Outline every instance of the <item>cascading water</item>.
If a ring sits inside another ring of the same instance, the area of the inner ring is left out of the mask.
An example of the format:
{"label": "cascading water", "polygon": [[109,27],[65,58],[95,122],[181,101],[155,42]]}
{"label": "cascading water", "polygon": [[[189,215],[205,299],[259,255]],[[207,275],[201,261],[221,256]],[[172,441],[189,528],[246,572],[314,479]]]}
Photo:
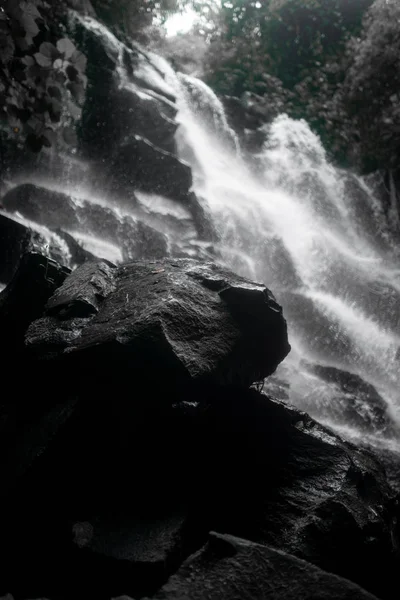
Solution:
{"label": "cascading water", "polygon": [[[347,416],[346,405],[350,398],[320,372],[319,367],[332,367],[360,377],[362,391],[355,400],[357,411],[373,423],[367,434],[374,446],[395,447],[400,421],[399,381],[400,343],[398,305],[400,286],[399,254],[379,202],[364,181],[330,165],[320,141],[304,121],[294,121],[283,114],[264,129],[265,143],[260,153],[246,157],[241,151],[237,136],[229,126],[222,103],[205,83],[187,75],[177,75],[165,60],[136,46],[134,51],[121,43],[105,26],[90,18],[75,15],[71,18],[101,41],[102,46],[115,62],[118,89],[132,95],[132,105],[136,107],[138,99],[162,112],[166,124],[178,107],[176,140],[179,157],[192,167],[194,193],[208,209],[218,235],[217,254],[228,267],[247,277],[264,282],[272,290],[283,307],[288,323],[292,352],[267,384],[269,390],[286,398],[318,419],[354,437],[361,432]],[[41,204],[41,221],[54,231],[62,229],[89,252],[117,262],[136,257],[142,239],[149,244],[149,233],[160,248],[160,256],[198,256],[201,246],[190,207],[182,201],[134,189],[134,202],[120,191],[114,180],[106,181],[97,167],[75,156],[57,157],[49,177],[36,174],[10,181],[10,186],[33,182],[45,190],[67,195],[59,200],[60,210],[54,210],[54,204]],[[369,403],[371,385],[378,391],[397,427],[396,431],[383,427]],[[134,73],[129,72],[125,58],[133,55]]]}
{"label": "cascading water", "polygon": [[267,283],[283,306],[288,321],[292,353],[279,370],[278,376],[290,386],[289,396],[291,401],[329,423],[329,411],[325,411],[338,389],[321,380],[312,369],[314,364],[330,366],[358,375],[376,388],[384,399],[394,421],[399,422],[399,388],[400,344],[398,306],[400,290],[400,271],[396,254],[379,203],[363,181],[330,165],[320,141],[304,121],[295,121],[282,114],[265,130],[266,140],[262,151],[247,162],[235,150],[232,133],[227,124],[221,102],[204,84],[186,76],[177,77],[165,64],[165,72],[178,97],[180,126],[177,136],[180,157],[191,164],[194,175],[194,191],[207,201],[220,237],[219,249],[226,264],[243,275]]}

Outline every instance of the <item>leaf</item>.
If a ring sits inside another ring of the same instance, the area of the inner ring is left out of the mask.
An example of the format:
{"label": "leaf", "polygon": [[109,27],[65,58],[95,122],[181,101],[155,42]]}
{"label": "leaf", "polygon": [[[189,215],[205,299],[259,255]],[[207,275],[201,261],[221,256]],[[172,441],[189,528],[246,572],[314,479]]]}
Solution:
{"label": "leaf", "polygon": [[39,49],[39,52],[43,55],[49,58],[53,62],[54,60],[60,56],[60,55],[57,49],[52,43],[48,42],[44,42],[40,45]]}
{"label": "leaf", "polygon": [[69,145],[76,146],[78,142],[77,134],[76,134],[75,130],[71,127],[65,127],[63,131],[63,138],[65,142]]}
{"label": "leaf", "polygon": [[61,38],[57,43],[57,48],[60,53],[60,54],[64,55],[64,58],[67,59],[71,58],[76,51],[76,47],[75,46],[69,38]]}
{"label": "leaf", "polygon": [[35,64],[27,68],[27,76],[36,82],[37,78],[41,78],[42,76],[42,71],[38,64],[35,63]]}
{"label": "leaf", "polygon": [[71,62],[79,71],[84,72],[85,72],[87,64],[87,59],[85,55],[81,52],[78,50],[76,50],[71,57]]}
{"label": "leaf", "polygon": [[41,18],[41,15],[34,4],[31,3],[26,1],[22,1],[21,3],[20,1],[20,6],[21,10],[35,19]]}
{"label": "leaf", "polygon": [[21,25],[25,31],[25,37],[26,41],[30,46],[33,42],[33,38],[38,34],[40,30],[33,17],[27,13],[23,13],[20,21]]}
{"label": "leaf", "polygon": [[43,145],[47,147],[50,147],[56,144],[57,139],[57,135],[55,131],[54,130],[50,128],[46,128],[44,132],[42,137]]}
{"label": "leaf", "polygon": [[10,114],[8,116],[8,120],[9,126],[13,129],[15,133],[18,133],[22,128],[22,124],[20,120],[17,116]]}
{"label": "leaf", "polygon": [[70,81],[75,82],[77,79],[79,75],[79,72],[72,64],[68,65],[66,69],[66,73]]}
{"label": "leaf", "polygon": [[33,109],[36,114],[44,114],[48,109],[48,102],[49,101],[42,97],[36,99],[33,105]]}
{"label": "leaf", "polygon": [[85,91],[83,85],[79,83],[72,82],[67,85],[68,89],[75,100],[78,104],[82,104],[85,100]]}
{"label": "leaf", "polygon": [[35,63],[34,57],[27,55],[22,58],[21,57],[21,62],[27,66],[33,66]]}
{"label": "leaf", "polygon": [[62,100],[62,93],[60,87],[55,85],[50,85],[52,86],[48,86],[47,90],[50,97],[55,98],[60,101]]}
{"label": "leaf", "polygon": [[51,101],[49,109],[50,119],[51,117],[52,122],[59,122],[61,118],[62,110],[62,105],[60,101],[55,98],[52,98]]}
{"label": "leaf", "polygon": [[52,67],[53,63],[52,59],[44,55],[40,52],[34,54],[34,57],[38,65],[39,65],[44,68],[48,68],[48,69]]}
{"label": "leaf", "polygon": [[15,50],[15,46],[11,35],[0,33],[0,62],[4,64],[8,63],[12,59],[14,55]]}
{"label": "leaf", "polygon": [[60,71],[56,73],[55,77],[55,81],[60,84],[62,85],[66,82],[67,78],[63,72],[61,71]]}
{"label": "leaf", "polygon": [[27,147],[32,151],[36,153],[40,152],[43,146],[43,138],[31,133],[27,137],[25,142]]}
{"label": "leaf", "polygon": [[57,70],[62,69],[63,65],[63,60],[60,58],[59,58],[55,60],[53,64],[53,68]]}
{"label": "leaf", "polygon": [[82,115],[82,108],[78,107],[76,103],[71,100],[67,100],[67,106],[66,110],[69,115],[73,120],[77,121],[81,119]]}
{"label": "leaf", "polygon": [[44,117],[42,116],[38,117],[37,115],[32,115],[30,119],[26,122],[26,127],[29,132],[34,134],[37,135],[41,135],[44,129]]}
{"label": "leaf", "polygon": [[15,42],[19,49],[24,52],[28,50],[32,44],[32,39],[30,39],[29,44],[25,37],[21,37],[17,36],[15,38]]}
{"label": "leaf", "polygon": [[23,69],[18,69],[14,71],[14,77],[16,81],[21,82],[25,81],[26,79],[26,71],[22,68]]}
{"label": "leaf", "polygon": [[28,121],[32,114],[30,110],[26,109],[21,109],[19,110],[18,111],[18,116],[22,123],[26,123]]}

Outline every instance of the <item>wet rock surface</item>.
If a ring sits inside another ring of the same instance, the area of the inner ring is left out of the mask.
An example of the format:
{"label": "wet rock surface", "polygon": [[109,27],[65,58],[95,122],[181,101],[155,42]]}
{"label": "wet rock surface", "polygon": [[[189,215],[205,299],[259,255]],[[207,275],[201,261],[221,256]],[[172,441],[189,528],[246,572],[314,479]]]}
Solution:
{"label": "wet rock surface", "polygon": [[26,253],[33,252],[39,253],[57,261],[68,268],[70,262],[70,258],[67,245],[57,235],[53,235],[42,228],[31,225],[18,217],[0,212],[0,282],[6,284],[11,280],[18,268],[21,257]]}
{"label": "wet rock surface", "polygon": [[[122,210],[116,205],[88,197],[79,197],[29,183],[25,183],[13,188],[4,195],[1,201],[5,211],[3,225],[4,252],[12,253],[14,248],[17,257],[23,249],[16,245],[24,231],[33,227],[42,228],[50,237],[54,232],[71,256],[71,265],[76,266],[94,258],[109,258],[119,254],[119,262],[140,259],[160,259],[170,256],[191,256],[192,250],[188,244],[198,239],[215,239],[215,233],[209,223],[206,210],[193,193],[188,196],[186,206],[175,211],[176,218],[169,223],[167,214],[158,211],[157,204],[153,202],[154,209],[149,209],[153,201],[150,195],[147,207],[137,200],[130,209]],[[18,222],[19,215],[29,224],[24,227],[14,224],[11,228],[12,220]],[[12,257],[4,262],[4,269],[13,264]],[[60,249],[56,255],[54,249],[51,254],[60,260]],[[34,234],[39,241],[44,237],[32,232],[31,238]],[[5,272],[3,280],[7,281],[9,274]],[[103,244],[110,245],[109,252]],[[42,247],[49,243],[42,240]],[[19,226],[21,231],[13,231]]]}
{"label": "wet rock surface", "polygon": [[112,162],[112,172],[118,180],[119,187],[135,187],[139,190],[153,193],[173,199],[179,202],[186,202],[192,183],[192,174],[190,166],[181,161],[172,153],[162,150],[137,134],[134,139],[120,146]]}
{"label": "wet rock surface", "polygon": [[[260,575],[261,564],[293,574],[293,593],[324,597],[369,597],[357,584],[382,598],[392,599],[399,557],[398,503],[379,462],[369,453],[356,449],[299,411],[248,388],[255,379],[272,372],[288,351],[286,327],[279,305],[262,285],[249,282],[210,264],[186,260],[153,262],[137,262],[119,266],[104,262],[87,263],[69,275],[53,266],[60,275],[46,291],[33,315],[17,302],[19,290],[11,285],[6,290],[15,311],[23,311],[32,322],[20,347],[26,327],[5,315],[1,327],[20,328],[20,346],[9,352],[7,365],[18,359],[25,376],[14,383],[14,394],[2,402],[2,469],[1,559],[5,575],[0,584],[0,593],[11,592],[20,598],[110,598],[120,595],[170,597],[173,590],[185,597],[200,597],[219,572],[221,586],[209,591],[219,598],[226,581],[226,598],[257,594],[267,580]],[[225,532],[248,541],[210,539],[208,548],[188,560],[196,576],[188,583],[182,563],[207,543],[209,531]],[[216,560],[214,542],[237,553]],[[270,572],[271,594],[278,594],[280,583]],[[232,579],[237,582],[240,596],[234,596]],[[204,558],[209,567],[205,575],[201,571]],[[177,575],[160,591],[175,571]]]}
{"label": "wet rock surface", "polygon": [[337,394],[332,400],[328,408],[330,415],[339,423],[346,424],[368,432],[372,432],[391,435],[395,433],[394,424],[392,418],[388,413],[388,405],[373,386],[362,380],[359,376],[331,367],[327,367],[320,365],[315,365],[312,370],[322,379],[335,385],[337,389]]}
{"label": "wet rock surface", "polygon": [[[81,361],[80,355],[85,357],[86,369],[90,363],[97,369],[102,360],[110,371],[109,353],[113,354],[115,366],[119,371],[122,363],[130,368],[147,369],[146,364],[151,360],[151,367],[168,380],[208,382],[248,386],[273,372],[289,351],[286,328],[281,309],[269,291],[262,286],[233,275],[212,264],[203,264],[188,260],[165,261],[127,264],[112,272],[115,289],[100,300],[98,316],[79,323],[74,340],[69,339],[74,315],[68,318],[69,307],[81,300],[81,282],[88,281],[91,289],[95,280],[102,279],[104,266],[100,263],[78,269],[47,304],[47,316],[32,325],[27,336],[27,344],[37,355],[47,355],[46,347],[53,349],[59,345],[59,354],[66,357],[68,361]],[[54,317],[55,304],[62,311]],[[78,317],[88,317],[83,311]]]}
{"label": "wet rock surface", "polygon": [[186,561],[178,571],[155,597],[158,600],[200,600],[204,598],[206,589],[209,600],[224,600],[228,598],[234,600],[267,598],[271,600],[341,600],[372,600],[376,598],[350,582],[319,569],[288,554],[232,536],[210,533],[209,540],[205,547]]}

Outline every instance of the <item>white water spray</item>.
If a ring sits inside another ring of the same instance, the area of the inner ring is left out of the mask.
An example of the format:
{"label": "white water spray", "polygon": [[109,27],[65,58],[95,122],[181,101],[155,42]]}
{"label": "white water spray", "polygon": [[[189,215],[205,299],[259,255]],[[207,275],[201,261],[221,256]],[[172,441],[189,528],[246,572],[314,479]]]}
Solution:
{"label": "white water spray", "polygon": [[[399,271],[388,231],[378,201],[363,181],[330,165],[320,141],[304,121],[295,121],[281,114],[266,131],[266,143],[250,165],[235,150],[221,102],[202,82],[180,78],[166,69],[168,83],[175,87],[179,105],[178,119],[180,126],[177,138],[180,156],[191,164],[194,175],[194,191],[207,200],[220,236],[220,249],[225,263],[242,275],[262,281],[270,287],[282,304],[289,323],[289,333],[293,351],[280,370],[299,385],[301,381],[303,395],[313,393],[318,378],[311,376],[304,364],[317,363],[342,369],[357,375],[376,387],[387,403],[393,418],[399,419],[400,339],[398,307],[399,299]],[[217,115],[211,127],[210,111]]]}

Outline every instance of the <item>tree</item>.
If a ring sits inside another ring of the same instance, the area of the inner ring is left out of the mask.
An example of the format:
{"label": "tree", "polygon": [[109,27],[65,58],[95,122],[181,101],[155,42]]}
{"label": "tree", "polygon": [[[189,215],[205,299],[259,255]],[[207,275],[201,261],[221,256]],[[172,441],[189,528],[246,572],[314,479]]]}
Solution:
{"label": "tree", "polygon": [[176,11],[186,4],[188,0],[91,0],[93,6],[98,17],[119,36],[125,38],[133,37],[137,40],[146,41],[146,29],[152,25],[154,19],[157,18],[161,22]]}
{"label": "tree", "polygon": [[362,170],[368,172],[381,167],[397,168],[399,163],[400,143],[400,7],[398,0],[376,0],[367,15],[361,37],[353,40],[349,49],[352,59],[341,93],[339,107],[343,114],[352,124],[352,132],[351,147],[356,149],[355,157]]}
{"label": "tree", "polygon": [[213,33],[211,37],[212,47],[209,57],[209,80],[215,88],[220,87],[226,94],[228,85],[234,84],[231,93],[239,94],[249,90],[256,91],[253,86],[262,89],[262,74],[266,72],[282,81],[285,87],[291,90],[307,76],[312,69],[328,61],[333,62],[343,52],[349,37],[359,33],[364,12],[373,0],[354,0],[350,11],[349,2],[344,0],[265,0],[261,2],[257,0],[231,0],[222,2],[222,6]]}

